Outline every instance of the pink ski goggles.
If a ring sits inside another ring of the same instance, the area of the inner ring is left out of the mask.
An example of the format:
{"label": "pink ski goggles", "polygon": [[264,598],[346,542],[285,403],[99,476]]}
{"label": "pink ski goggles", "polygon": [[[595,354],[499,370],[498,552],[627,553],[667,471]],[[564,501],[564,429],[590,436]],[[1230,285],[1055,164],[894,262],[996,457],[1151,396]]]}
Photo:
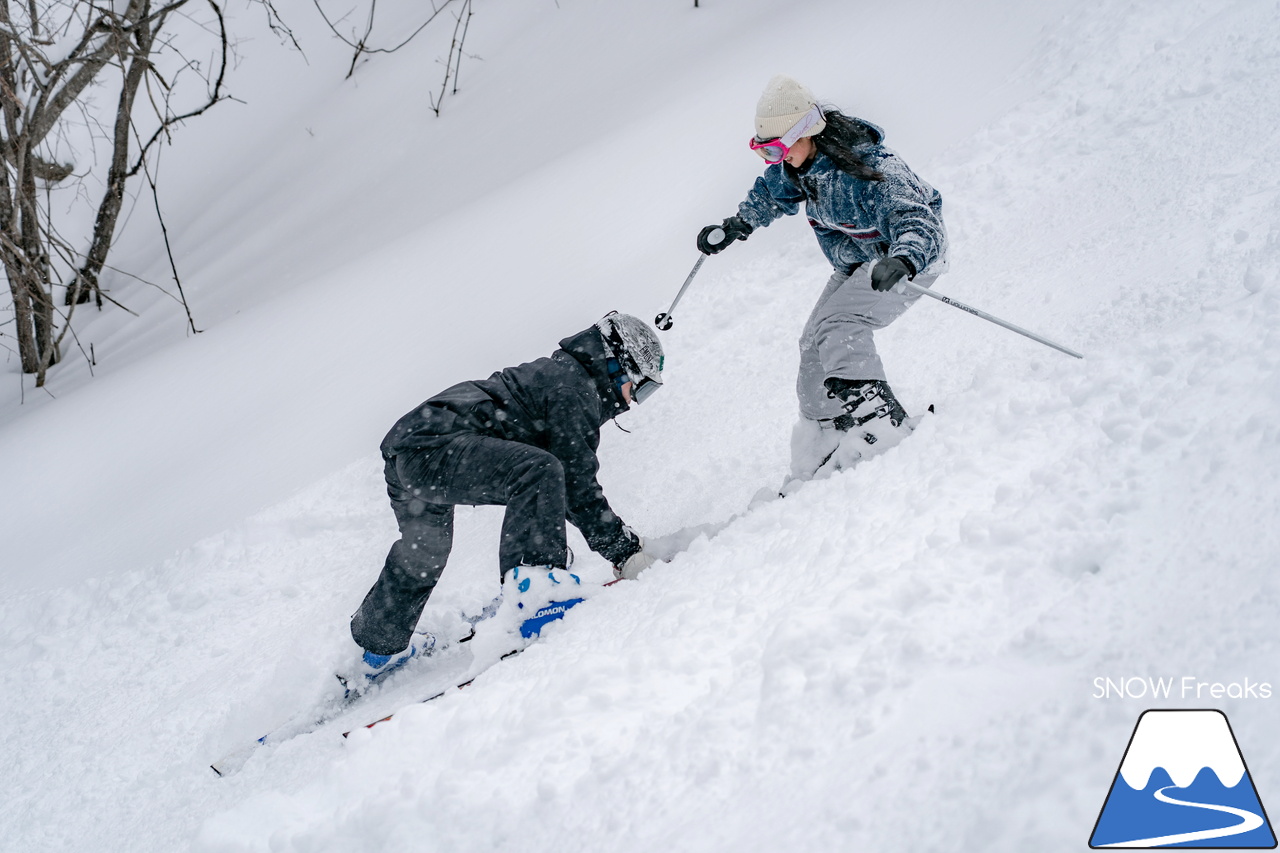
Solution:
{"label": "pink ski goggles", "polygon": [[782,136],[775,139],[762,141],[754,137],[749,141],[750,148],[755,151],[768,163],[772,165],[782,162],[788,155],[791,149],[802,136],[822,120],[822,114],[818,107],[814,106],[794,125]]}

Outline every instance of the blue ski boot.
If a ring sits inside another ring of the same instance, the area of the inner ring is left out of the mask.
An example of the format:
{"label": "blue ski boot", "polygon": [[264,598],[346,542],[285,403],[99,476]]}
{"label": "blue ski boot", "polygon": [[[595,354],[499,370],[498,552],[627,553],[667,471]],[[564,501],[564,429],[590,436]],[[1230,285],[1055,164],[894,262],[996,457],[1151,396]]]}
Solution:
{"label": "blue ski boot", "polygon": [[412,634],[410,645],[403,651],[390,655],[383,655],[364,650],[359,668],[364,680],[365,687],[378,683],[393,672],[398,670],[418,655],[430,656],[436,647],[436,636],[429,633],[421,632]]}

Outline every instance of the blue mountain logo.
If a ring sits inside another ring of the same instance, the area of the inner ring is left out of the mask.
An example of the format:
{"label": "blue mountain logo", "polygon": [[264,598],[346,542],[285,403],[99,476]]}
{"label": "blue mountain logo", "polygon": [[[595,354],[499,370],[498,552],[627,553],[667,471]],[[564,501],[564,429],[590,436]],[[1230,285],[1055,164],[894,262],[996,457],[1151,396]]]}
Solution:
{"label": "blue mountain logo", "polygon": [[1276,839],[1226,716],[1218,710],[1148,710],[1140,716],[1088,843],[1091,848],[1123,848],[1276,849]]}

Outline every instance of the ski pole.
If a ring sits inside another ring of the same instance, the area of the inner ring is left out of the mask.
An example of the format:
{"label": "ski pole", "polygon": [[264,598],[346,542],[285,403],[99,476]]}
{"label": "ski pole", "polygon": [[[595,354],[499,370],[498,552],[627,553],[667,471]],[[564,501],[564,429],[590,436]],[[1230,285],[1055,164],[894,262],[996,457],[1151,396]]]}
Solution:
{"label": "ski pole", "polygon": [[[655,326],[660,330],[665,331],[670,329],[674,323],[672,315],[676,306],[698,272],[708,255],[700,253],[699,257],[677,294],[667,312],[660,313],[655,318]],[[722,229],[717,228],[708,235],[708,239],[714,244],[720,243],[726,236]],[[715,237],[718,232],[719,236],[717,239],[710,239]]]}
{"label": "ski pole", "polygon": [[917,293],[929,296],[951,306],[967,312],[1071,356],[1080,359],[1085,358],[1082,354],[1022,328],[955,300],[909,281],[903,280],[900,284]]}

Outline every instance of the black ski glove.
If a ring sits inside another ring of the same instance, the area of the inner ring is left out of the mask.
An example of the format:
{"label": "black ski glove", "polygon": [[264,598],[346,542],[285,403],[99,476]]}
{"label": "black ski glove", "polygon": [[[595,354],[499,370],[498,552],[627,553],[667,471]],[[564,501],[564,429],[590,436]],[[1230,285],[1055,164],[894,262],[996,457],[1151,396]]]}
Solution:
{"label": "black ski glove", "polygon": [[[707,255],[716,254],[737,240],[746,240],[749,235],[753,231],[753,227],[737,215],[726,218],[721,225],[710,225],[703,228],[699,233],[697,240],[697,247],[702,253]],[[722,231],[724,236],[716,242],[709,241],[715,231]]]}
{"label": "black ski glove", "polygon": [[903,277],[914,278],[915,270],[909,261],[904,258],[896,256],[882,260],[875,264],[871,272],[871,285],[877,292],[885,292],[891,290]]}

